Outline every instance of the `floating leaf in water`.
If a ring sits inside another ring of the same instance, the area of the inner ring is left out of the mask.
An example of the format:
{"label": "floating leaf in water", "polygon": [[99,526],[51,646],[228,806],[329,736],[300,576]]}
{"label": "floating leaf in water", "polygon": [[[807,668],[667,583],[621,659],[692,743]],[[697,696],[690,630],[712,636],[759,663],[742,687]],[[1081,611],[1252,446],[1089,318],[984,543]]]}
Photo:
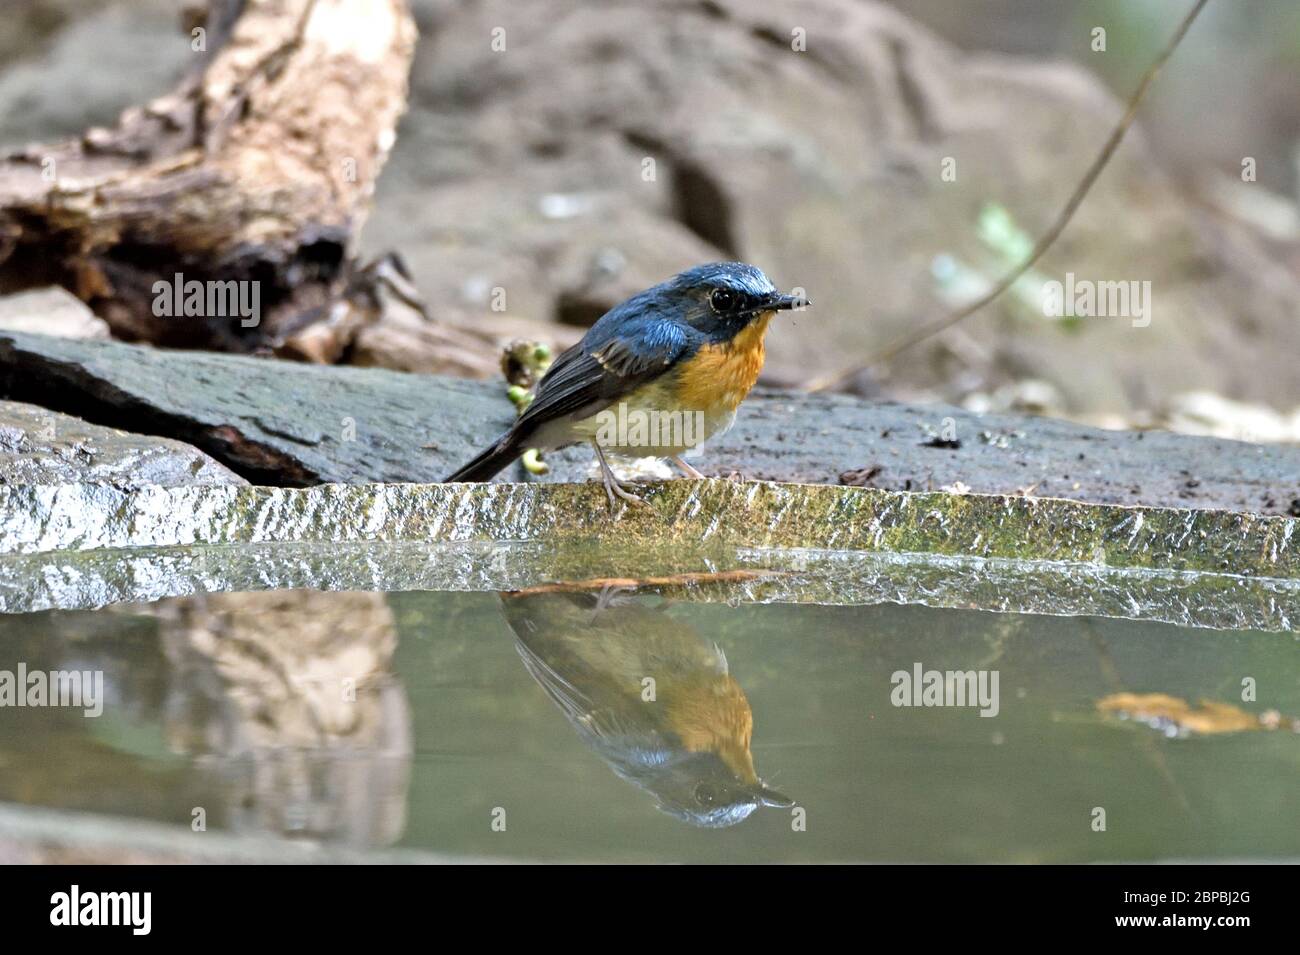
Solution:
{"label": "floating leaf in water", "polygon": [[1096,705],[1100,712],[1145,724],[1169,737],[1185,737],[1195,734],[1214,734],[1279,728],[1285,725],[1294,729],[1295,721],[1283,718],[1273,710],[1257,717],[1233,705],[1217,701],[1201,699],[1195,708],[1185,700],[1163,693],[1138,694],[1125,692],[1110,695],[1099,700]]}

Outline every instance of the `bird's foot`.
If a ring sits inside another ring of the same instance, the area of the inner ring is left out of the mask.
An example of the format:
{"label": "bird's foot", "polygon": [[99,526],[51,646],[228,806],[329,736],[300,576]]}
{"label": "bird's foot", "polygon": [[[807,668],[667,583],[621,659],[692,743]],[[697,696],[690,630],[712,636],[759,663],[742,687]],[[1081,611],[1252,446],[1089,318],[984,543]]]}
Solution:
{"label": "bird's foot", "polygon": [[630,490],[631,485],[620,480],[609,466],[603,451],[597,443],[593,441],[591,445],[595,448],[601,472],[602,480],[608,498],[611,513],[617,513],[619,499],[633,506],[647,506],[647,502]]}
{"label": "bird's foot", "polygon": [[621,482],[612,473],[608,473],[603,476],[603,481],[609,502],[611,512],[616,512],[618,507],[617,500],[621,500],[634,506],[646,506],[647,502],[629,489],[631,485]]}
{"label": "bird's foot", "polygon": [[630,602],[631,598],[636,592],[636,587],[625,584],[605,583],[597,597],[597,601],[592,616],[592,623],[605,610]]}
{"label": "bird's foot", "polygon": [[673,456],[671,459],[676,466],[686,474],[690,479],[701,480],[707,479],[705,475],[686,461],[680,456]]}

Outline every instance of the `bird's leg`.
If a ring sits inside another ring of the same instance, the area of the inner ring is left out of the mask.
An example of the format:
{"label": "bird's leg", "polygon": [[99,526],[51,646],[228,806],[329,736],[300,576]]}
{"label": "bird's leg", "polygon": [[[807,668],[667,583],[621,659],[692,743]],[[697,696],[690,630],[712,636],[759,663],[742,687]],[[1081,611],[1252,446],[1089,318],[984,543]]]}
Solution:
{"label": "bird's leg", "polygon": [[633,493],[619,480],[610,467],[599,444],[593,439],[591,443],[596,452],[597,458],[601,469],[603,482],[609,501],[611,512],[616,509],[616,497],[630,504],[639,505],[646,504],[640,497]]}
{"label": "bird's leg", "polygon": [[611,583],[605,583],[600,591],[590,622],[594,622],[600,613],[623,603],[627,600],[623,595],[633,594],[637,591],[635,586]]}
{"label": "bird's leg", "polygon": [[671,459],[676,466],[680,469],[690,478],[698,480],[704,480],[706,476],[686,461],[681,456],[675,455]]}

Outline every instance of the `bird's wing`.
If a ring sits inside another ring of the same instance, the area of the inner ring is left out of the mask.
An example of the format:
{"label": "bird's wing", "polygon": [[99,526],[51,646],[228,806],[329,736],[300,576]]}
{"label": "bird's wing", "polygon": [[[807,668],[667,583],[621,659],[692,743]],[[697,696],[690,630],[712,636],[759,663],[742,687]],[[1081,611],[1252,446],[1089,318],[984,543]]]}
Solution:
{"label": "bird's wing", "polygon": [[649,707],[617,707],[597,702],[560,672],[517,635],[516,648],[528,672],[563,713],[573,727],[592,745],[597,747],[609,758],[628,760],[639,765],[662,762],[669,757],[671,746],[649,717]]}
{"label": "bird's wing", "polygon": [[631,322],[617,333],[597,342],[583,341],[569,349],[558,358],[539,383],[535,398],[519,420],[519,427],[537,426],[566,416],[585,417],[594,414],[662,374],[690,350],[691,341],[686,328],[677,323],[660,319],[644,319]]}

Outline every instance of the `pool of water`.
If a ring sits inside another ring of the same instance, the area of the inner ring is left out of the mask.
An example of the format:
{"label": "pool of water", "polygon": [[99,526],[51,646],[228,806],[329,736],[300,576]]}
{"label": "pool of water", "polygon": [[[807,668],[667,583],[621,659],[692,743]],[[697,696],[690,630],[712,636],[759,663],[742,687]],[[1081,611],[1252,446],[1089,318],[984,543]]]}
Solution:
{"label": "pool of water", "polygon": [[[364,849],[404,848],[517,859],[667,861],[1067,861],[1300,857],[1300,737],[1288,720],[1300,715],[1300,674],[1295,633],[1216,630],[1094,617],[1043,616],[918,606],[721,602],[671,588],[605,586],[506,593],[267,591],[167,598],[153,603],[0,615],[0,674],[102,673],[102,694],[88,706],[0,706],[0,801],[226,831],[314,840]],[[1226,706],[1246,727],[1220,734],[1197,724],[1121,718],[1098,704],[1125,692]]]}

